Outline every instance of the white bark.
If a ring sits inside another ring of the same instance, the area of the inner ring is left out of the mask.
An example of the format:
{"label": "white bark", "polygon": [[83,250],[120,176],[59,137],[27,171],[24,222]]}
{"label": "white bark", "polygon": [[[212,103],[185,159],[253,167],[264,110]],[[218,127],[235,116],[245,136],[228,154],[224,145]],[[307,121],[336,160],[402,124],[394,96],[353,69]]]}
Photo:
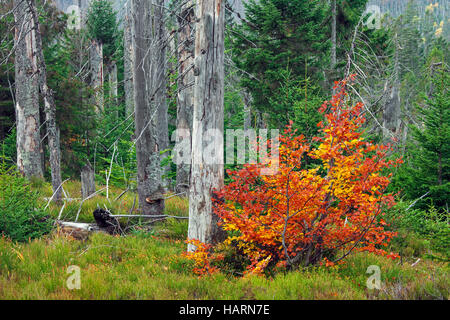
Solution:
{"label": "white bark", "polygon": [[90,63],[91,83],[91,87],[93,91],[93,97],[92,102],[95,106],[97,113],[103,112],[104,108],[104,102],[103,89],[104,81],[103,58],[103,46],[101,42],[95,39],[91,40],[90,55]]}
{"label": "white bark", "polygon": [[109,107],[110,107],[114,108],[114,112],[116,116],[117,119],[118,115],[118,109],[117,111],[118,103],[118,82],[117,65],[114,60],[109,64],[108,69],[108,75],[109,97]]}
{"label": "white bark", "polygon": [[53,92],[48,86],[47,77],[47,71],[42,44],[42,38],[39,27],[39,19],[36,7],[35,0],[27,0],[32,16],[33,21],[36,26],[36,48],[35,55],[37,56],[39,81],[40,90],[44,101],[44,109],[46,117],[47,137],[50,157],[49,158],[51,170],[51,179],[53,190],[55,194],[54,201],[60,201],[62,197],[62,189],[59,188],[62,183],[61,172],[61,156],[60,147],[59,130],[56,124],[56,107]]}
{"label": "white bark", "polygon": [[95,181],[95,174],[93,169],[91,165],[89,163],[83,167],[81,171],[81,189],[82,199],[85,199],[96,192]]}
{"label": "white bark", "polygon": [[129,0],[126,5],[126,10],[124,22],[124,82],[125,104],[125,113],[127,117],[134,112],[134,104],[133,81],[133,65],[132,58],[133,54],[132,37],[133,39],[132,31],[132,27],[131,4]]}
{"label": "white bark", "polygon": [[331,29],[331,42],[332,46],[331,51],[331,68],[335,68],[337,61],[336,49],[337,45],[336,38],[337,40],[337,7],[336,0],[332,0],[331,3],[332,16]]}
{"label": "white bark", "polygon": [[20,173],[29,178],[34,176],[39,177],[43,176],[40,147],[40,129],[39,107],[37,65],[37,60],[34,54],[36,47],[35,27],[31,13],[26,2],[22,0],[14,0],[15,34],[15,65],[16,113],[17,135],[17,167]]}
{"label": "white bark", "polygon": [[[194,42],[195,36],[194,31],[195,9],[193,1],[187,1],[181,10],[181,13],[177,16],[179,31],[179,42],[178,51],[179,71],[177,103],[176,136],[176,144],[179,145],[182,143],[191,146],[192,121],[193,109],[193,89],[194,75],[193,71],[194,63]],[[191,167],[190,163],[181,163],[177,165],[176,186],[176,192],[187,194],[189,190]],[[185,158],[190,158],[190,154],[188,155],[180,154]],[[185,139],[190,141],[184,141]]]}
{"label": "white bark", "polygon": [[398,33],[394,37],[395,44],[394,63],[394,78],[393,82],[391,86],[385,88],[385,91],[389,91],[383,110],[383,134],[385,139],[390,139],[394,135],[395,136],[400,133],[401,117],[400,79],[400,73],[399,52],[400,48],[398,40]]}
{"label": "white bark", "polygon": [[[195,45],[194,74],[195,78],[194,97],[193,131],[192,136],[192,170],[189,200],[189,218],[188,239],[197,239],[206,243],[213,243],[219,240],[222,234],[217,224],[219,218],[214,214],[212,198],[214,190],[223,187],[224,179],[223,139],[224,119],[224,16],[225,6],[223,0],[199,0],[196,13],[198,21],[196,28]],[[191,245],[187,248],[190,252],[196,248]]]}
{"label": "white bark", "polygon": [[251,125],[252,121],[251,116],[251,97],[249,93],[244,91],[242,97],[243,95],[244,109],[244,131],[247,132],[247,130],[251,129]]}

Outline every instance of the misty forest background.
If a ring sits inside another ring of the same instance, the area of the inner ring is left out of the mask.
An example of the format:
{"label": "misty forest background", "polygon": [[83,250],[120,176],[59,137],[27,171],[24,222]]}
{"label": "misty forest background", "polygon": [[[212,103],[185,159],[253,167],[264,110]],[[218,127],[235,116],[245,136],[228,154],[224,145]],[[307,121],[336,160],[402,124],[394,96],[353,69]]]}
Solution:
{"label": "misty forest background", "polygon": [[[173,0],[138,1],[126,0],[0,0],[0,234],[0,298],[144,298],[195,299],[242,298],[333,299],[338,298],[449,299],[449,165],[450,113],[449,78],[450,2],[434,0],[224,0],[224,33],[219,80],[208,101],[213,105],[222,96],[223,109],[211,109],[203,119],[193,107],[205,88],[196,86],[196,76],[207,74],[208,63],[195,55],[196,28],[208,28],[195,10],[195,1]],[[247,280],[239,278],[245,263],[229,256],[224,273],[200,279],[191,272],[192,264],[179,254],[187,250],[184,240],[196,232],[214,237],[207,225],[215,221],[201,218],[202,201],[210,202],[211,189],[220,177],[226,185],[232,178],[223,170],[240,168],[238,164],[208,171],[212,177],[200,181],[201,172],[187,164],[176,164],[172,154],[175,144],[186,139],[177,129],[193,130],[194,120],[202,118],[206,127],[223,120],[223,129],[284,129],[289,123],[308,139],[318,135],[323,114],[317,111],[332,95],[335,82],[356,74],[348,92],[353,102],[364,102],[364,139],[393,146],[390,158],[403,158],[404,163],[385,174],[392,174],[388,192],[395,194],[397,204],[385,213],[390,230],[398,232],[388,248],[400,254],[400,261],[391,262],[364,252],[351,255],[346,265],[325,269],[319,266]],[[122,238],[87,232],[54,225],[56,221],[94,223],[93,211],[99,208],[120,216]],[[84,270],[81,290],[70,291],[64,286],[66,266],[75,263]],[[383,290],[373,291],[364,287],[368,265],[382,266]],[[154,215],[155,219],[133,218],[129,215]],[[198,224],[198,231],[188,230],[192,221]],[[381,14],[364,12],[375,6]],[[73,4],[81,8],[79,21]]]}

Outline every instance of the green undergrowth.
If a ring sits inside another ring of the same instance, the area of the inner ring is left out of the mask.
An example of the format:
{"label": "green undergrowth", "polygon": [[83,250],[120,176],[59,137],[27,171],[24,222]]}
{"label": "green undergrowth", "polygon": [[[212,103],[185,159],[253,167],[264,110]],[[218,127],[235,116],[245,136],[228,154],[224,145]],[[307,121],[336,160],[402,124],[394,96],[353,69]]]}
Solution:
{"label": "green undergrowth", "polygon": [[[7,299],[378,299],[449,299],[449,266],[443,262],[421,261],[412,267],[410,261],[399,262],[365,253],[356,253],[350,256],[345,264],[330,268],[319,267],[277,274],[271,278],[252,276],[248,278],[233,277],[220,273],[211,276],[197,277],[192,272],[193,264],[180,255],[186,249],[184,241],[160,236],[146,236],[142,233],[124,237],[94,234],[86,241],[79,241],[53,235],[26,243],[14,243],[4,238],[0,239],[0,299]],[[381,289],[367,289],[366,282],[370,274],[365,273],[370,265],[380,266]],[[68,267],[73,265],[80,267],[80,289],[69,290],[65,284],[71,275],[68,271]]]}
{"label": "green undergrowth", "polygon": [[[4,237],[0,238],[0,299],[270,299],[449,299],[449,267],[445,259],[430,259],[427,255],[428,249],[411,248],[411,242],[429,241],[418,237],[416,233],[408,233],[411,239],[394,241],[391,249],[403,249],[402,259],[393,260],[367,253],[352,253],[344,264],[331,267],[320,266],[288,272],[279,272],[270,277],[259,276],[241,277],[225,272],[203,277],[196,276],[193,272],[193,262],[181,256],[186,249],[187,219],[169,219],[146,225],[145,221],[134,221],[126,236],[112,236],[104,234],[93,234],[85,241],[76,240],[53,232],[40,238],[23,242],[14,242]],[[133,211],[134,193],[128,191],[119,199],[115,199],[123,192],[120,188],[111,187],[106,198],[106,191],[83,203],[79,221],[93,222],[92,212],[98,207],[106,207],[114,213],[121,214],[132,212],[137,213],[137,202]],[[186,198],[170,197],[166,202],[166,215],[188,216],[188,202]],[[368,289],[366,282],[372,274],[367,271],[370,265],[380,269],[381,285],[379,289]],[[61,217],[67,221],[73,221],[80,206],[80,200],[67,202]],[[80,289],[68,290],[67,281],[72,274],[67,270],[71,266],[78,266],[80,271]],[[39,191],[41,206],[45,206],[51,191],[49,184],[35,181],[32,186]],[[68,198],[80,198],[80,182],[68,181],[64,185]],[[54,218],[58,216],[63,204],[53,204],[49,205],[49,214]],[[121,223],[127,226],[127,220],[122,219]]]}

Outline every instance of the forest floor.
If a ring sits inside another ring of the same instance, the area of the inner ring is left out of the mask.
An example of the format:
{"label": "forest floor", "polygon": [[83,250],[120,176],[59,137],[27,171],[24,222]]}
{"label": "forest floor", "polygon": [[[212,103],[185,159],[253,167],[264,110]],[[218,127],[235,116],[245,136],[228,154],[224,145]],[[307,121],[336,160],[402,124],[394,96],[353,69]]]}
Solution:
{"label": "forest floor", "polygon": [[[366,253],[352,253],[343,265],[331,267],[317,267],[277,274],[270,278],[261,276],[235,277],[222,273],[199,277],[192,272],[193,264],[181,255],[186,249],[187,220],[168,220],[154,224],[150,230],[143,224],[136,226],[125,236],[112,236],[100,233],[93,234],[84,242],[55,232],[43,238],[23,243],[15,243],[0,237],[0,299],[269,299],[450,299],[449,263],[427,259],[410,256],[396,261]],[[97,206],[106,207],[115,213],[128,213],[133,206],[134,194],[127,192],[119,199],[114,201],[124,190],[109,187],[108,198],[105,191],[83,203],[79,222],[93,222],[92,212]],[[185,198],[172,197],[165,202],[167,215],[188,216],[188,202]],[[381,273],[381,289],[368,289],[366,283],[371,274],[366,272],[370,265],[379,266]],[[80,289],[69,290],[67,283],[71,276],[68,266],[78,266],[80,270]],[[81,201],[72,201],[65,206],[62,217],[65,221],[74,221]],[[68,197],[80,198],[80,182],[70,181],[64,184]],[[58,216],[62,205],[50,204],[52,215]],[[41,189],[45,197],[52,195],[50,186],[42,184]]]}

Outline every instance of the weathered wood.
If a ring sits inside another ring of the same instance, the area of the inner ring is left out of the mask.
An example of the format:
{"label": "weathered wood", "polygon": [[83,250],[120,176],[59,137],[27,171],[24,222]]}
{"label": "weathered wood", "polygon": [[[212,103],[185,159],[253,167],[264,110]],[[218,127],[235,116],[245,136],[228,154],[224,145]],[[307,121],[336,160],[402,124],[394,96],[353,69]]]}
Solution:
{"label": "weathered wood", "polygon": [[247,92],[244,89],[243,95],[242,93],[244,105],[244,131],[246,132],[252,128],[251,111],[251,95]]}
{"label": "weathered wood", "polygon": [[[214,189],[220,189],[224,182],[223,136],[224,122],[224,14],[225,8],[223,0],[199,0],[197,4],[197,13],[198,23],[196,27],[194,69],[195,82],[194,93],[194,103],[192,141],[192,169],[189,199],[189,218],[188,239],[197,239],[206,243],[214,243],[220,240],[223,234],[217,224],[218,218],[213,212],[212,198]],[[196,248],[190,244],[187,249],[191,251]]]}
{"label": "weathered wood", "polygon": [[400,68],[399,53],[400,47],[398,34],[395,34],[394,39],[395,48],[394,57],[394,76],[393,83],[387,87],[387,81],[385,87],[385,92],[388,92],[386,101],[384,105],[383,112],[383,135],[385,139],[389,139],[396,135],[400,133],[400,129],[401,121],[400,117],[401,113],[400,86],[401,86],[400,75]]}
{"label": "weathered wood", "polygon": [[98,224],[88,223],[83,223],[69,222],[58,220],[56,222],[57,225],[69,227],[78,229],[82,230],[91,231],[101,230],[100,229],[97,225]]}
{"label": "weathered wood", "polygon": [[335,68],[337,61],[337,56],[336,52],[337,44],[337,5],[336,0],[332,0],[331,3],[331,18],[332,16],[331,23],[331,68]]}
{"label": "weathered wood", "polygon": [[109,97],[109,106],[114,108],[114,112],[117,119],[118,117],[118,112],[117,108],[118,104],[118,74],[117,65],[115,61],[111,61],[108,66],[108,75]]}
{"label": "weathered wood", "polygon": [[[179,43],[178,47],[179,75],[178,82],[176,132],[175,141],[178,146],[185,143],[186,147],[182,149],[181,153],[191,150],[191,140],[193,109],[193,89],[194,75],[193,71],[194,63],[194,40],[195,36],[194,32],[195,8],[193,1],[186,1],[181,9],[181,13],[177,16],[179,31]],[[190,162],[191,155],[179,154],[184,159],[189,159],[189,162],[180,160],[177,164],[176,183],[176,192],[188,194],[190,182],[191,165]]]}
{"label": "weathered wood", "polygon": [[90,84],[93,91],[92,104],[94,104],[98,114],[104,110],[104,102],[103,89],[104,81],[103,58],[103,46],[101,42],[93,38],[91,42],[90,53],[90,73],[91,79]]}
{"label": "weathered wood", "polygon": [[17,167],[19,172],[26,177],[42,177],[43,175],[41,150],[40,145],[40,129],[38,86],[37,69],[37,60],[34,53],[36,44],[35,27],[27,2],[22,0],[14,0],[15,35],[14,39],[15,45],[15,90],[16,88],[15,104],[17,136]]}
{"label": "weathered wood", "polygon": [[164,45],[162,40],[165,35],[164,29],[163,0],[157,0],[155,5],[146,0],[132,0],[133,31],[133,74],[136,142],[137,171],[137,187],[140,211],[144,214],[153,215],[162,213],[164,209],[164,201],[149,203],[144,199],[157,192],[164,193],[164,188],[161,177],[160,154],[157,120],[158,105],[161,101],[166,83],[161,81],[166,75],[161,73],[161,65],[165,58],[161,46]]}
{"label": "weathered wood", "polygon": [[95,181],[95,173],[91,165],[88,163],[82,168],[81,173],[81,190],[82,198],[85,199],[96,192]]}
{"label": "weathered wood", "polygon": [[54,195],[54,201],[60,201],[62,197],[62,188],[60,188],[62,183],[61,172],[61,160],[59,130],[56,124],[56,107],[53,92],[48,86],[47,77],[47,70],[43,52],[41,31],[40,31],[39,18],[36,7],[35,0],[27,0],[28,2],[34,25],[35,25],[36,49],[35,53],[37,57],[39,81],[39,86],[44,102],[44,107],[46,122],[48,147],[50,156],[49,157],[51,172],[51,179]]}
{"label": "weathered wood", "polygon": [[132,37],[133,39],[132,29],[131,2],[127,1],[125,10],[124,27],[124,83],[125,105],[125,113],[127,117],[134,112],[134,99],[133,76],[133,52]]}
{"label": "weathered wood", "polygon": [[74,239],[83,241],[88,239],[91,233],[96,232],[102,232],[95,224],[81,223],[68,222],[57,220],[56,223],[57,229],[57,233]]}
{"label": "weathered wood", "polygon": [[[159,44],[156,48],[157,56],[155,63],[157,63],[155,73],[157,78],[155,82],[155,99],[158,110],[157,113],[157,123],[158,143],[160,151],[168,150],[169,146],[168,119],[168,108],[166,92],[167,85],[166,81],[167,77],[167,71],[165,43],[166,31],[164,26],[157,40]],[[169,182],[168,175],[170,172],[170,165],[163,166],[162,175],[163,175],[162,180],[163,185],[166,190],[169,188]],[[161,161],[169,157],[170,153],[167,151],[160,155]],[[159,18],[163,22],[163,17]]]}
{"label": "weathered wood", "polygon": [[112,235],[118,234],[122,234],[122,230],[119,222],[116,217],[112,216],[109,212],[103,209],[97,208],[93,213],[94,218],[98,227],[102,230],[103,230]]}

